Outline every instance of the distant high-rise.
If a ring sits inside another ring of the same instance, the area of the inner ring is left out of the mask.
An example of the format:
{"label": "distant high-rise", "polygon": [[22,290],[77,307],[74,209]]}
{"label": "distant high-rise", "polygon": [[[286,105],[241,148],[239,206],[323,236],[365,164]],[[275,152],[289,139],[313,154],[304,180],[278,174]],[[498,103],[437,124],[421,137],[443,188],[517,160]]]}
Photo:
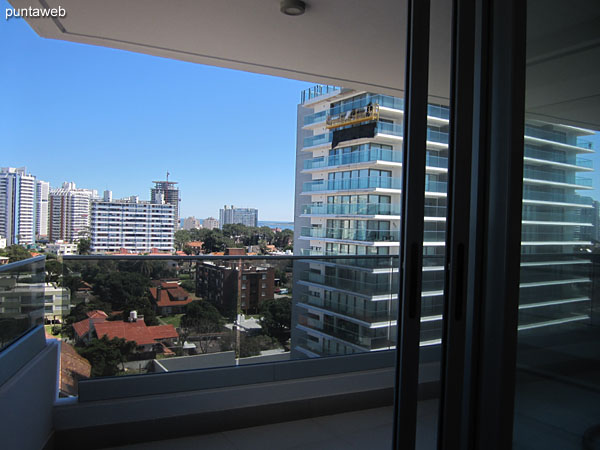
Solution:
{"label": "distant high-rise", "polygon": [[178,182],[168,181],[169,172],[167,172],[167,181],[152,181],[156,184],[151,190],[150,202],[157,204],[163,201],[174,206],[174,216],[173,220],[175,229],[179,229],[179,205],[180,199],[179,190],[177,186]]}
{"label": "distant high-rise", "polygon": [[219,222],[216,218],[211,217],[205,218],[202,223],[202,227],[206,229],[210,229],[219,228]]}
{"label": "distant high-rise", "polygon": [[258,219],[258,210],[254,208],[235,208],[233,204],[229,209],[226,204],[223,209],[220,209],[220,219],[219,221],[221,229],[225,224],[242,224],[249,227],[257,227]]}
{"label": "distant high-rise", "polygon": [[67,242],[74,242],[84,237],[89,233],[90,223],[90,211],[92,199],[97,197],[97,191],[86,189],[77,189],[75,183],[64,182],[61,188],[51,190],[49,208],[50,220],[49,241],[54,242],[60,240]]}
{"label": "distant high-rise", "polygon": [[150,252],[153,248],[162,251],[173,251],[174,225],[173,219],[174,211],[174,206],[163,201],[157,202],[140,201],[135,195],[121,200],[112,200],[112,194],[106,190],[102,200],[97,199],[92,202],[91,225],[91,252],[96,253],[114,252],[123,249],[138,253]]}
{"label": "distant high-rise", "polygon": [[26,167],[16,168],[7,167],[0,170],[0,237],[6,238],[7,245],[20,244],[34,244],[36,226],[36,180],[34,176],[26,173]]}
{"label": "distant high-rise", "polygon": [[36,183],[36,227],[35,232],[36,240],[48,239],[49,227],[49,200],[50,186],[49,182],[38,180]]}
{"label": "distant high-rise", "polygon": [[184,219],[183,224],[183,229],[186,230],[197,229],[202,228],[202,225],[201,225],[199,220],[192,216]]}

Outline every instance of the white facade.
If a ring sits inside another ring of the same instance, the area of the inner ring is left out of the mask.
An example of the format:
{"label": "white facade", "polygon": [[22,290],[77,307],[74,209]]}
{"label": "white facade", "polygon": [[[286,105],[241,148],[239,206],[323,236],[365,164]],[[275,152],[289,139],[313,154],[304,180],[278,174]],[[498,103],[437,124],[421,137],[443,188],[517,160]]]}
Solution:
{"label": "white facade", "polygon": [[163,251],[173,251],[174,227],[174,206],[170,204],[139,201],[136,196],[126,199],[109,201],[97,200],[92,201],[91,228],[91,252],[96,253],[114,252],[124,249],[134,252],[141,253],[150,252],[153,248]]}
{"label": "white facade", "polygon": [[47,239],[49,232],[49,200],[50,186],[49,182],[38,180],[36,184],[36,239]]}
{"label": "white facade", "polygon": [[[301,235],[296,238],[295,252],[313,256],[328,255],[349,255],[347,260],[312,261],[295,279],[294,302],[299,317],[292,331],[293,351],[299,356],[335,355],[394,348],[396,332],[397,294],[390,286],[398,285],[398,269],[386,255],[398,255],[399,249],[403,127],[403,99],[346,89],[339,89],[328,94],[308,100],[302,105],[303,113],[299,120],[296,176],[297,180],[295,229]],[[438,331],[441,327],[440,306],[443,292],[443,262],[446,198],[448,109],[440,105],[431,105],[428,115],[428,127],[424,233],[423,303],[423,336],[431,336],[427,345],[439,343]],[[378,114],[375,120],[350,122],[371,110],[375,107]],[[353,125],[330,129],[327,122],[328,118]],[[382,259],[352,260],[352,255],[382,255]]]}
{"label": "white facade", "polygon": [[219,221],[213,217],[209,217],[209,218],[204,219],[202,223],[202,227],[206,229],[210,229],[219,228]]}
{"label": "white facade", "polygon": [[49,206],[50,216],[50,223],[49,238],[51,242],[55,242],[59,240],[67,242],[76,242],[83,237],[88,235],[90,227],[90,209],[92,199],[97,197],[97,191],[86,189],[77,189],[75,183],[67,183],[65,182],[61,188],[50,191],[50,202]]}
{"label": "white facade", "polygon": [[[397,312],[398,259],[353,260],[352,255],[398,255],[401,192],[403,99],[344,89],[309,98],[299,107],[296,188],[295,228],[301,234],[295,238],[295,253],[345,257],[338,260],[313,260],[295,274],[294,302],[297,318],[292,331],[292,350],[298,356],[343,354],[392,348],[395,344]],[[592,289],[590,250],[593,232],[593,207],[591,199],[583,195],[592,189],[592,179],[581,175],[593,171],[592,161],[584,157],[594,152],[592,143],[584,139],[591,131],[564,125],[528,120],[525,129],[519,321],[519,331],[590,320]],[[429,104],[428,108],[421,313],[421,346],[438,345],[442,334],[449,111],[446,106]]]}
{"label": "white facade", "polygon": [[0,170],[0,236],[4,237],[7,241],[7,245],[20,244],[33,244],[35,239],[36,211],[36,180],[34,176],[27,174],[25,168],[13,168],[7,167]]}
{"label": "white facade", "polygon": [[232,205],[229,209],[226,204],[223,209],[220,209],[220,218],[219,223],[221,228],[227,224],[241,224],[250,227],[258,227],[258,210],[254,208],[237,208]]}
{"label": "white facade", "polygon": [[185,230],[198,229],[202,228],[202,225],[201,225],[199,220],[192,216],[193,217],[188,217],[184,219],[183,224],[183,229]]}
{"label": "white facade", "polygon": [[46,248],[46,252],[58,255],[77,255],[77,243],[70,243],[62,241],[58,241],[56,242],[47,244]]}
{"label": "white facade", "polygon": [[44,292],[44,318],[46,322],[53,323],[62,323],[64,317],[66,317],[70,312],[70,293],[69,289],[57,286],[55,283],[45,283]]}

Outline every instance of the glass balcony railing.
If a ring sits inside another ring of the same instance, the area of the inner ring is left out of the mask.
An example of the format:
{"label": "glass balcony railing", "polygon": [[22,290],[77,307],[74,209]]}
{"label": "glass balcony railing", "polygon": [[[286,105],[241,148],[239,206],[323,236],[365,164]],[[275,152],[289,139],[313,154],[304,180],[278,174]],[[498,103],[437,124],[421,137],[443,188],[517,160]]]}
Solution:
{"label": "glass balcony railing", "polygon": [[578,209],[573,211],[542,212],[534,211],[523,211],[522,216],[522,220],[527,221],[540,221],[559,222],[582,223],[590,223],[593,218],[584,216]]}
{"label": "glass balcony railing", "polygon": [[536,179],[536,180],[557,182],[562,183],[582,186],[585,187],[592,187],[592,179],[584,177],[575,177],[572,173],[568,174],[561,172],[559,173],[540,169],[536,169],[532,167],[524,167],[524,178]]}
{"label": "glass balcony railing", "polygon": [[566,241],[564,242],[581,241],[580,233],[570,230],[572,231],[543,232],[535,231],[522,231],[521,235],[522,241],[529,241],[527,242],[538,241],[542,242],[545,241],[559,241],[557,242]]}
{"label": "glass balcony railing", "polygon": [[378,122],[376,128],[376,134],[384,134],[396,136],[401,137],[403,136],[403,124],[398,124],[383,122]]}
{"label": "glass balcony railing", "polygon": [[559,151],[550,151],[534,148],[526,145],[524,151],[524,156],[527,157],[553,162],[572,165],[584,168],[593,169],[593,161],[588,159],[577,156],[573,156],[567,153]]}
{"label": "glass balcony railing", "polygon": [[304,117],[304,125],[306,126],[311,125],[317,123],[325,122],[326,119],[329,111],[325,110],[319,112],[308,115]]}
{"label": "glass balcony railing", "polygon": [[[332,239],[358,241],[376,242],[399,241],[400,237],[400,231],[386,230],[376,230],[349,228],[328,228],[302,227],[301,232],[301,236],[305,237],[309,237],[317,239]],[[424,231],[424,241],[429,242],[445,242],[445,231]]]}
{"label": "glass balcony railing", "polygon": [[355,258],[359,255],[329,251],[331,252],[325,252],[321,250],[301,249],[301,255],[317,257],[324,256],[335,256],[336,259],[325,261],[330,264],[336,264],[342,266],[347,266],[368,269],[376,269],[387,268],[391,270],[397,270],[399,258],[398,255],[369,255],[373,257],[365,258]]}
{"label": "glass balcony railing", "polygon": [[360,177],[337,180],[321,180],[303,183],[303,192],[335,191],[342,190],[354,190],[375,188],[396,189],[401,189],[402,185],[400,178],[390,177]]}
{"label": "glass balcony railing", "polygon": [[588,149],[593,149],[593,145],[591,141],[588,141],[580,138],[568,139],[566,134],[555,131],[541,129],[531,126],[525,126],[525,137],[531,137],[541,139],[549,141],[573,146]]}
{"label": "glass balcony railing", "polygon": [[592,205],[593,201],[592,198],[573,194],[562,193],[544,192],[528,191],[524,191],[523,200],[543,201],[548,202],[553,202],[570,204],[587,205]]}
{"label": "glass balcony railing", "polygon": [[[338,180],[319,180],[303,183],[303,193],[313,192],[336,191],[371,189],[379,188],[386,189],[395,189],[400,190],[402,187],[401,178],[397,177],[357,177]],[[426,179],[425,192],[438,193],[447,193],[447,182]]]}
{"label": "glass balcony railing", "polygon": [[[211,367],[233,366],[262,361],[263,355],[269,362],[275,353],[278,360],[294,359],[291,349],[299,345],[304,335],[299,327],[303,322],[318,329],[319,321],[307,310],[293,305],[309,293],[296,274],[308,272],[310,266],[319,263],[335,266],[336,262],[355,263],[367,278],[355,278],[350,285],[340,277],[335,276],[329,280],[352,287],[368,296],[387,294],[391,298],[397,294],[397,257],[370,255],[320,256],[310,255],[258,257],[254,256],[221,256],[202,255],[185,257],[173,256],[64,256],[58,284],[72,291],[74,306],[66,316],[57,337],[74,345],[76,352],[91,363],[91,378],[119,375],[131,375]],[[381,337],[366,327],[356,329],[358,317],[347,316],[351,321],[346,324],[340,316],[341,306],[337,300],[329,315],[325,312],[320,320],[342,330],[329,336],[339,344],[360,345],[351,352],[379,349]],[[386,320],[379,310],[381,305],[365,306],[360,316],[376,319],[379,325]],[[111,351],[115,358],[100,361],[97,352]],[[339,355],[349,351],[342,346],[335,351],[321,353]],[[345,334],[351,327],[359,335],[358,339]],[[262,320],[271,313],[276,314],[276,322]],[[292,323],[292,311],[296,308],[299,319]],[[381,272],[367,271],[360,266],[377,268]],[[41,296],[40,320],[43,314],[43,296]],[[329,346],[325,338],[319,344]],[[395,311],[396,306],[390,304],[388,309]],[[127,333],[128,328],[135,329],[135,333]],[[395,337],[390,328],[385,331]]]}
{"label": "glass balcony railing", "polygon": [[444,144],[448,144],[448,142],[449,136],[447,132],[437,131],[439,130],[428,129],[427,132],[427,141],[440,143]]}
{"label": "glass balcony railing", "polygon": [[399,231],[382,230],[374,230],[350,228],[324,228],[302,227],[300,236],[316,238],[339,239],[358,241],[380,242],[383,241],[399,241],[400,233]]}
{"label": "glass balcony railing", "polygon": [[400,215],[400,204],[380,203],[341,203],[339,204],[313,205],[303,205],[302,214],[324,215]]}
{"label": "glass balcony railing", "polygon": [[[395,150],[376,148],[371,148],[373,149],[351,152],[339,155],[334,155],[315,158],[304,161],[303,168],[307,170],[324,168],[329,167],[377,161],[395,162],[402,163],[402,150]],[[447,168],[448,164],[447,158],[438,156],[427,152],[426,161],[426,165],[430,167]]]}
{"label": "glass balcony railing", "polygon": [[402,161],[402,151],[377,148],[372,148],[367,150],[351,152],[344,154],[315,158],[304,161],[304,169],[315,169],[336,166],[353,164],[376,161],[396,162],[401,163]]}
{"label": "glass balcony railing", "polygon": [[[403,136],[403,126],[404,125],[379,121],[376,127],[376,134],[383,134],[401,137]],[[332,132],[326,133],[304,138],[303,147],[307,148],[332,142],[333,134]],[[444,144],[448,144],[448,133],[434,129],[430,128],[427,131],[427,141]]]}
{"label": "glass balcony railing", "polygon": [[301,93],[301,102],[302,104],[317,97],[330,94],[337,92],[341,92],[341,87],[329,85],[317,85],[307,89],[303,90]]}
{"label": "glass balcony railing", "polygon": [[26,332],[38,325],[43,325],[44,321],[45,260],[43,256],[23,260],[3,265],[0,265],[0,352]]}
{"label": "glass balcony railing", "polygon": [[356,307],[345,302],[337,301],[330,298],[326,299],[309,294],[305,294],[300,297],[301,302],[346,316],[368,322],[376,322],[396,320],[397,314],[396,304],[389,302],[364,302],[362,306]]}

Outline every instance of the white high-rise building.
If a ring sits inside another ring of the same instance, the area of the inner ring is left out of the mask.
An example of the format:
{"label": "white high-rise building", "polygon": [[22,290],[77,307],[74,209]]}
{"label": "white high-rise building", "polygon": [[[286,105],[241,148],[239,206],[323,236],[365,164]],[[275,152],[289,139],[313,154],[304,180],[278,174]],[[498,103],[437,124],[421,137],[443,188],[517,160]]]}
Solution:
{"label": "white high-rise building", "polygon": [[[340,256],[344,259],[315,260],[297,265],[294,270],[294,320],[292,332],[292,350],[297,357],[353,353],[395,347],[398,285],[403,125],[404,99],[337,88],[316,96],[305,95],[298,111],[295,224],[295,253],[316,256]],[[525,127],[519,331],[590,320],[592,286],[590,250],[592,244],[593,210],[591,199],[583,195],[592,188],[591,178],[580,175],[592,172],[592,162],[584,156],[594,152],[592,145],[584,138],[594,132],[571,126],[528,120]],[[429,104],[426,161],[421,317],[421,346],[434,346],[441,342],[442,329],[448,154],[449,109],[445,106]],[[355,255],[382,255],[381,259],[359,259]]]}
{"label": "white high-rise building", "polygon": [[103,199],[92,200],[91,225],[91,249],[92,253],[116,252],[122,249],[137,253],[146,253],[154,249],[161,251],[173,252],[175,206],[169,203],[141,201],[135,196],[119,200],[112,200],[112,196],[106,191]]}
{"label": "white high-rise building", "polygon": [[205,218],[202,223],[202,227],[206,229],[210,229],[219,228],[219,222],[216,218],[211,217]]}
{"label": "white high-rise building", "polygon": [[20,244],[33,244],[35,239],[36,223],[36,181],[35,176],[26,173],[26,168],[16,168],[6,167],[1,169],[0,174],[0,237],[6,238],[7,245]]}
{"label": "white high-rise building", "polygon": [[49,232],[49,200],[50,186],[49,182],[38,180],[36,184],[36,240],[47,239]]}
{"label": "white high-rise building", "polygon": [[219,223],[221,228],[227,224],[241,224],[250,227],[258,227],[258,209],[252,208],[237,208],[232,205],[229,209],[226,204],[223,209],[220,209],[220,214]]}
{"label": "white high-rise building", "polygon": [[77,189],[75,183],[64,182],[61,188],[51,190],[49,207],[50,217],[49,241],[54,242],[60,240],[67,242],[75,242],[88,235],[90,227],[90,211],[92,199],[97,198],[97,190]]}
{"label": "white high-rise building", "polygon": [[203,227],[202,226],[199,220],[192,216],[188,217],[183,220],[183,230],[199,229]]}

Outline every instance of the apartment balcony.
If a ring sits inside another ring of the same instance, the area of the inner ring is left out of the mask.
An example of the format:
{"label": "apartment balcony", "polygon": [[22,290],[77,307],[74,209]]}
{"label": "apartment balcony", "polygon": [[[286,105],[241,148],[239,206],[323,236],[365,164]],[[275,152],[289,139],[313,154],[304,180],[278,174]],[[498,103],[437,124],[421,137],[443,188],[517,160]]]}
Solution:
{"label": "apartment balcony", "polygon": [[397,310],[384,305],[385,311],[378,305],[382,302],[369,302],[367,307],[359,308],[352,307],[345,303],[328,300],[308,294],[302,294],[300,302],[310,306],[316,307],[322,310],[336,313],[351,320],[358,319],[363,325],[368,326],[373,323],[384,322],[396,322]]}
{"label": "apartment balcony", "polygon": [[[402,124],[397,124],[379,121],[376,125],[374,139],[378,138],[383,141],[393,142],[401,142],[403,135],[403,128]],[[311,151],[321,147],[329,147],[333,139],[333,132],[329,132],[305,138],[303,142],[303,151]],[[448,142],[448,133],[432,129],[427,129],[427,143],[428,147],[442,149],[447,148]]]}
{"label": "apartment balcony", "polygon": [[551,212],[542,212],[525,210],[522,214],[522,218],[523,222],[534,222],[537,224],[542,224],[546,223],[551,224],[558,223],[563,224],[570,224],[582,226],[592,226],[591,220],[591,216],[582,215],[580,210],[570,210]]}
{"label": "apartment balcony", "polygon": [[[404,99],[385,95],[378,94],[376,95],[369,95],[368,97],[350,102],[345,102],[340,106],[338,106],[306,116],[304,120],[304,126],[307,127],[316,124],[324,124],[328,115],[335,116],[357,109],[367,107],[369,103],[379,105],[381,112],[393,117],[393,116],[402,117],[404,112]],[[428,120],[434,123],[448,124],[449,120],[449,108],[437,105],[428,105]]]}
{"label": "apartment balcony", "polygon": [[323,85],[319,84],[312,87],[301,92],[301,104],[307,104],[312,103],[316,100],[322,97],[336,95],[340,93],[342,89],[341,87],[329,85]]}
{"label": "apartment balcony", "polygon": [[593,161],[589,159],[585,158],[562,151],[553,150],[542,150],[542,149],[526,145],[524,151],[525,164],[553,166],[576,171],[588,172],[593,170]]}
{"label": "apartment balcony", "polygon": [[[23,336],[37,316],[33,307],[43,308],[43,292],[36,280],[44,281],[43,257],[28,261],[0,268],[0,285],[7,287],[29,282],[26,314],[9,316],[22,323],[0,354],[4,368],[8,350],[30,353],[31,359],[18,369],[18,383],[3,383],[0,393],[2,401],[9,401],[8,392],[16,392],[21,402],[52,419],[44,428],[36,428],[36,432],[53,433],[56,448],[97,448],[152,439],[225,431],[221,422],[226,419],[229,429],[247,427],[247,412],[255,410],[257,419],[251,424],[265,426],[264,432],[279,429],[273,424],[272,413],[284,420],[302,419],[313,415],[289,415],[290,407],[310,397],[321,413],[336,412],[338,420],[352,420],[353,411],[376,407],[380,414],[388,414],[393,384],[394,353],[386,350],[395,348],[396,336],[398,256],[321,255],[317,252],[309,252],[294,259],[245,257],[243,264],[269,265],[284,270],[294,270],[299,289],[295,306],[298,316],[295,328],[299,333],[289,345],[311,359],[262,362],[261,357],[239,358],[218,353],[186,357],[168,357],[156,360],[166,367],[186,358],[210,361],[200,367],[181,365],[167,371],[139,374],[139,370],[124,371],[117,377],[98,377],[76,381],[77,397],[58,398],[56,388],[61,372],[57,362],[62,351],[57,341],[45,341],[40,327]],[[534,265],[541,257],[528,256],[532,263],[524,263],[519,314],[519,333],[554,333],[562,327],[590,322],[592,298],[589,294],[596,267],[588,255],[561,255],[557,264]],[[145,273],[152,266],[156,270],[168,262],[196,264],[205,260],[221,264],[239,264],[240,257],[210,257],[147,257],[143,258],[65,257],[64,263],[69,275],[100,272]],[[427,382],[435,382],[439,370],[436,361],[441,335],[441,305],[428,302],[430,292],[443,293],[444,279],[430,279],[444,272],[441,265],[439,271],[430,272],[425,266],[423,274],[423,316],[421,320],[421,350],[430,374]],[[350,279],[342,276],[317,273],[307,268],[316,265],[342,268],[353,265],[358,272],[369,267],[386,271]],[[352,294],[365,299],[364,305],[318,296],[300,288]],[[531,290],[548,288],[541,297]],[[212,434],[195,438],[193,442],[202,442]],[[155,427],[158,420],[171,432],[164,435],[165,427]],[[306,422],[295,422],[305,430]],[[28,417],[37,417],[31,409]],[[0,319],[9,317],[3,312]]]}
{"label": "apartment balcony", "polygon": [[[350,228],[329,228],[307,227],[302,227],[301,232],[301,236],[313,239],[332,240],[358,241],[371,242],[391,242],[398,243],[400,235],[400,230],[377,230]],[[445,238],[445,231],[424,231],[424,242],[444,242]]]}
{"label": "apartment balcony", "polygon": [[529,166],[525,166],[523,175],[525,183],[532,184],[564,185],[566,187],[572,187],[576,189],[592,189],[592,178],[578,177],[572,173],[568,175],[561,171],[559,172],[539,169]]}
{"label": "apartment balcony", "polygon": [[523,196],[523,204],[544,204],[556,206],[562,206],[585,207],[592,208],[592,198],[568,193],[542,192],[538,192],[529,190],[525,190]]}
{"label": "apartment balcony", "polygon": [[396,203],[395,204],[387,203],[344,203],[334,204],[333,203],[320,205],[303,205],[302,210],[302,215],[325,216],[333,215],[348,216],[393,216],[399,220],[400,214],[400,205]]}
{"label": "apartment balcony", "polygon": [[[307,172],[350,165],[366,165],[371,166],[375,165],[390,166],[401,166],[402,160],[402,151],[377,148],[372,148],[367,150],[352,152],[339,155],[320,157],[315,158],[304,161],[304,167],[303,172]],[[447,158],[438,156],[427,151],[426,164],[429,172],[435,172],[435,169],[446,169],[439,172],[447,172],[448,162]]]}
{"label": "apartment balcony", "polygon": [[[374,191],[378,189],[383,192],[390,191],[390,193],[400,193],[402,186],[401,178],[397,177],[379,177],[374,176],[370,177],[360,177],[337,180],[317,180],[304,183],[302,193],[304,195],[317,193],[321,193],[343,191]],[[447,183],[438,181],[426,180],[425,190],[427,194],[431,194],[435,196],[439,196],[439,194],[445,195],[447,191]]]}
{"label": "apartment balcony", "polygon": [[582,153],[585,152],[593,153],[593,146],[592,142],[578,137],[570,137],[566,134],[551,130],[546,130],[531,126],[525,126],[525,142],[533,142],[565,150],[569,150]]}

